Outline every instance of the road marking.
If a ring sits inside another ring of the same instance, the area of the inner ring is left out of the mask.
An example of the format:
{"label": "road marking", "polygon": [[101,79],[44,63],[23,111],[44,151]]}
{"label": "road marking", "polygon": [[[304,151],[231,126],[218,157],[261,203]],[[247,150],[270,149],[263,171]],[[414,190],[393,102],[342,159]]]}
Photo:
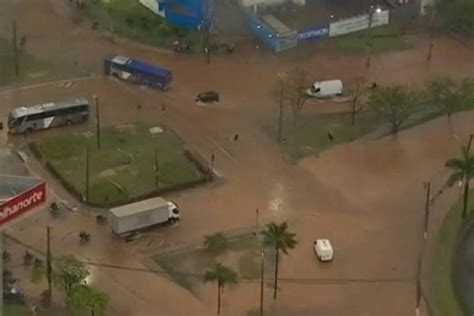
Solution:
{"label": "road marking", "polygon": [[83,77],[78,77],[70,79],[68,79],[53,81],[24,86],[16,88],[8,89],[0,91],[0,96],[19,91],[36,88],[42,87],[50,85],[58,85],[56,84],[62,85],[60,84],[65,85],[69,83],[82,81],[91,79],[95,78],[95,74],[90,74],[89,76]]}
{"label": "road marking", "polygon": [[237,162],[228,151],[223,148],[219,143],[212,138],[211,137],[207,137],[210,141],[222,151],[234,164],[235,165],[237,166],[238,164]]}

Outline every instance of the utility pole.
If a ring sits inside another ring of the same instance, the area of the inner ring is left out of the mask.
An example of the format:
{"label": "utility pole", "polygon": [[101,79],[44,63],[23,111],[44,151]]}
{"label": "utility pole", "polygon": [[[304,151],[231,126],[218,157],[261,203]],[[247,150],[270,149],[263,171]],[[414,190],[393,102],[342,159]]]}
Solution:
{"label": "utility pole", "polygon": [[434,0],[433,3],[430,7],[430,16],[429,35],[429,47],[427,57],[427,61],[430,62],[432,58],[432,52],[434,45],[433,40],[434,42],[434,23],[436,6],[436,2]]}
{"label": "utility pole", "polygon": [[159,185],[158,168],[158,147],[156,143],[155,145],[155,153],[154,164],[155,186],[155,190],[158,191]]}
{"label": "utility pole", "polygon": [[12,23],[12,44],[14,61],[15,73],[16,78],[20,77],[19,76],[19,72],[18,55],[18,50],[17,31],[17,27],[16,20],[13,20]]}
{"label": "utility pole", "polygon": [[210,34],[212,25],[211,10],[211,4],[209,3],[213,0],[205,0],[206,5],[205,16],[205,41],[206,45],[205,49],[206,57],[206,63],[210,65],[210,49],[211,51],[210,44]]}
{"label": "utility pole", "polygon": [[256,212],[256,227],[255,234],[258,236],[259,219],[259,210],[257,207]]}
{"label": "utility pole", "polygon": [[85,193],[86,197],[86,201],[89,202],[89,193],[90,169],[90,153],[89,142],[87,139],[86,150],[86,191]]}
{"label": "utility pole", "polygon": [[210,64],[210,26],[209,22],[206,22],[206,63],[209,64]]}
{"label": "utility pole", "polygon": [[100,113],[99,100],[98,96],[96,96],[94,95],[95,104],[96,108],[96,129],[97,143],[97,147],[100,151],[101,147],[101,143],[100,126]]}
{"label": "utility pole", "polygon": [[265,255],[264,251],[261,251],[261,262],[260,281],[260,316],[263,316],[264,314],[263,310],[264,300],[264,265]]}
{"label": "utility pole", "polygon": [[286,73],[281,71],[278,75],[279,79],[279,89],[280,87],[279,96],[279,103],[278,124],[278,142],[280,143],[282,140],[282,135],[283,115],[284,98],[285,90],[285,85]]}
{"label": "utility pole", "polygon": [[50,306],[52,299],[52,262],[50,242],[50,228],[51,227],[47,226],[47,242],[46,263],[46,270],[48,286],[48,299],[47,297],[48,302],[48,306]]}
{"label": "utility pole", "polygon": [[368,23],[367,40],[367,53],[366,66],[366,70],[369,70],[371,64],[372,44],[373,46],[372,39],[372,31],[373,17],[375,8],[373,4],[373,1],[371,1],[371,4],[369,8],[369,14],[368,19],[369,19]]}
{"label": "utility pole", "polygon": [[417,268],[416,283],[416,315],[419,316],[420,314],[420,303],[422,294],[421,281],[421,270],[423,251],[424,246],[424,242],[423,240],[423,245],[421,250],[420,251]]}
{"label": "utility pole", "polygon": [[425,184],[426,186],[426,196],[425,207],[424,226],[424,238],[426,241],[428,233],[429,217],[430,210],[431,188],[431,182],[429,182]]}
{"label": "utility pole", "polygon": [[2,255],[2,257],[0,261],[0,269],[2,272],[0,275],[0,298],[1,296],[0,303],[0,316],[3,316],[3,294],[4,290],[3,285],[4,284],[3,273],[4,269],[3,265],[4,241],[3,237],[4,238],[3,230],[0,226],[0,252]]}

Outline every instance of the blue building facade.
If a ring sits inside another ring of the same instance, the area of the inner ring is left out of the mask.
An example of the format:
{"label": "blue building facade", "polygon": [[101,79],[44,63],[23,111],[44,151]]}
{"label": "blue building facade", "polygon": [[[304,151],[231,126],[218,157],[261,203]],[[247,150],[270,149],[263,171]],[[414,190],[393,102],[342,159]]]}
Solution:
{"label": "blue building facade", "polygon": [[208,22],[212,24],[214,12],[214,0],[138,0],[144,5],[155,13],[164,17],[169,23],[189,28],[198,29]]}

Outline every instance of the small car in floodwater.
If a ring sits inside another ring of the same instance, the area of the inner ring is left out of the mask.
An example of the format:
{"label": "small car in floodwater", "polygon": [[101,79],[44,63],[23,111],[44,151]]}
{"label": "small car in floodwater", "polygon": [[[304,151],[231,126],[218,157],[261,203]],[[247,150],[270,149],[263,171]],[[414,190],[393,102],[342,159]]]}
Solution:
{"label": "small car in floodwater", "polygon": [[211,102],[219,102],[219,95],[217,92],[213,91],[207,91],[199,94],[197,96],[195,100],[197,102],[202,102],[206,103]]}

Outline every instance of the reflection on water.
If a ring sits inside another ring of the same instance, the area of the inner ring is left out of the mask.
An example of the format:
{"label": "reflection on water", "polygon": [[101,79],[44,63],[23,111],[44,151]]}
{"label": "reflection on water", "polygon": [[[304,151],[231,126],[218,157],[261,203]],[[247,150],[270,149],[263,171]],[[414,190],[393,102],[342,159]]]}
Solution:
{"label": "reflection on water", "polygon": [[12,152],[9,148],[0,148],[0,174],[20,176],[27,176],[28,174],[26,167],[16,153]]}
{"label": "reflection on water", "polygon": [[286,219],[287,215],[287,211],[284,206],[286,201],[288,200],[288,195],[287,191],[285,187],[282,183],[276,183],[270,193],[269,209],[271,212],[271,216],[273,220],[277,221],[281,221]]}

